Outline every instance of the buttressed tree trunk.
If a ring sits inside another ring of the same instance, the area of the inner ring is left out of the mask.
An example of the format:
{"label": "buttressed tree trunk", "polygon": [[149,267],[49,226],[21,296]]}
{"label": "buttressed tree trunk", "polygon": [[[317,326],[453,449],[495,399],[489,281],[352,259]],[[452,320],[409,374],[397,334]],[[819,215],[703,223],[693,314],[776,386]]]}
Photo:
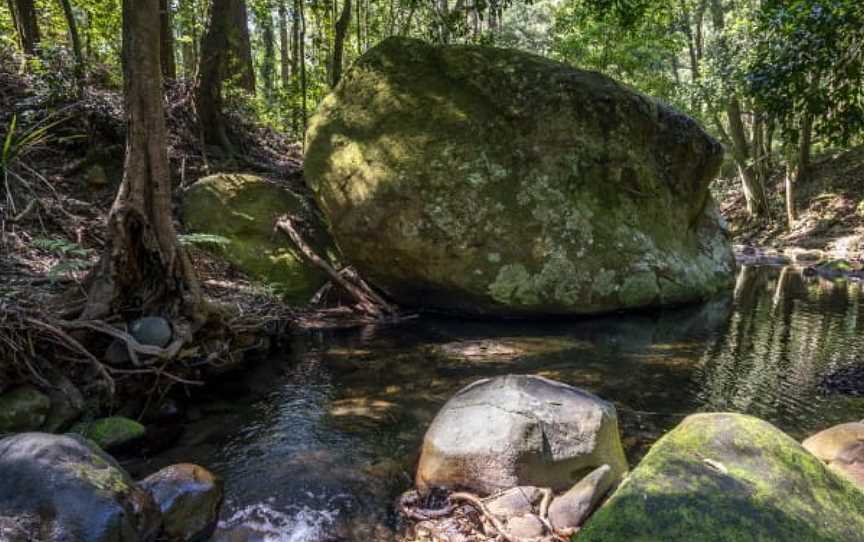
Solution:
{"label": "buttressed tree trunk", "polygon": [[99,264],[89,279],[88,303],[82,315],[83,319],[98,319],[113,314],[131,316],[156,314],[172,318],[175,323],[185,322],[187,331],[203,319],[201,297],[197,281],[185,251],[178,245],[172,219],[170,171],[166,147],[166,132],[162,101],[160,48],[159,0],[123,0],[123,67],[127,131],[124,176],[107,221],[107,247]]}
{"label": "buttressed tree trunk", "polygon": [[234,152],[223,114],[223,87],[226,81],[234,79],[239,87],[253,93],[255,89],[255,81],[252,63],[245,2],[241,0],[212,0],[209,24],[203,37],[200,52],[200,61],[195,96],[195,105],[205,143],[218,146],[229,152]]}
{"label": "buttressed tree trunk", "polygon": [[34,3],[34,0],[15,0],[12,5],[13,11],[13,16],[18,33],[23,52],[29,55],[35,54],[36,48],[40,41],[40,35]]}
{"label": "buttressed tree trunk", "polygon": [[159,0],[160,20],[160,36],[161,66],[163,77],[167,80],[172,80],[177,78],[177,72],[175,58],[175,51],[171,9],[169,0]]}

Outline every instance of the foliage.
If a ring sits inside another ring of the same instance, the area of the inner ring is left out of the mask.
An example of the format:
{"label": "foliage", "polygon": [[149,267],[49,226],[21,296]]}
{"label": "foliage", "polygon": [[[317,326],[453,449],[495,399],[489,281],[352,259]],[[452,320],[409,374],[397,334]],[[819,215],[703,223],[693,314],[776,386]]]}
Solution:
{"label": "foliage", "polygon": [[92,260],[93,250],[84,248],[77,244],[61,238],[37,238],[32,241],[33,246],[60,259],[50,267],[48,273],[48,278],[53,282],[63,278],[73,278],[82,272],[90,269],[93,264]]}
{"label": "foliage", "polygon": [[800,0],[788,1],[770,0],[758,15],[753,60],[747,75],[748,88],[760,105],[773,114],[792,137],[797,137],[798,123],[802,115],[808,112],[816,116],[815,131],[830,144],[847,144],[864,129],[864,10],[859,0]]}

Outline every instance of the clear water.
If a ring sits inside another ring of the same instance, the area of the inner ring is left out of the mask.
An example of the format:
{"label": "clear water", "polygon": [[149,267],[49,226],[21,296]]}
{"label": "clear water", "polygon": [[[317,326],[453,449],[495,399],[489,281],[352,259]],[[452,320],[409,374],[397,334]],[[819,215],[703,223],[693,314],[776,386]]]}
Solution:
{"label": "clear water", "polygon": [[423,433],[437,410],[457,389],[479,378],[508,373],[538,374],[585,388],[617,405],[623,441],[632,465],[636,463],[653,441],[691,412],[730,411],[751,413],[768,420],[798,438],[836,423],[864,418],[864,398],[832,392],[824,386],[826,376],[864,364],[864,309],[861,283],[808,278],[793,268],[743,267],[731,296],[703,305],[655,314],[618,315],[567,321],[497,322],[422,319],[402,325],[298,336],[288,352],[224,383],[217,398],[198,407],[178,446],[134,468],[140,473],[174,462],[197,462],[224,476],[228,496],[218,540],[315,542],[327,540],[390,540],[399,527],[393,511],[393,498],[409,487]]}

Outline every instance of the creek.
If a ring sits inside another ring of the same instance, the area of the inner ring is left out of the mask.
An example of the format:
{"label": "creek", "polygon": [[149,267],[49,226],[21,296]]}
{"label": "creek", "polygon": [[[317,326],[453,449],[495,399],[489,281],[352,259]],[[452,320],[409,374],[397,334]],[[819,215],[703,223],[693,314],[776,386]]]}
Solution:
{"label": "creek", "polygon": [[864,311],[862,283],[805,276],[795,268],[747,266],[740,269],[734,293],[706,304],[655,313],[624,314],[562,321],[472,321],[426,317],[395,326],[373,326],[346,331],[311,332],[295,335],[283,353],[251,366],[242,376],[232,375],[208,391],[211,397],[190,407],[179,443],[161,454],[126,465],[138,476],[175,462],[199,463],[225,478],[227,499],[221,520],[222,540],[317,542],[328,540],[373,541],[393,540],[400,526],[393,505],[398,494],[410,487],[424,431],[442,404],[461,387],[477,379],[507,373],[537,374],[584,388],[616,404],[624,445],[632,468],[657,438],[688,414],[701,411],[746,412],[770,421],[797,439],[834,424],[864,418],[864,352]]}

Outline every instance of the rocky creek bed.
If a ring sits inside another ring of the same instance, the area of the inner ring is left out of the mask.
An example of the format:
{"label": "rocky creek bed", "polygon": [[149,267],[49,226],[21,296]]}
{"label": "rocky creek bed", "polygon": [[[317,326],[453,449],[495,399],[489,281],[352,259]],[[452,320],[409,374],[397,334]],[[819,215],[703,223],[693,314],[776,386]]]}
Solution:
{"label": "rocky creek bed", "polygon": [[[722,473],[743,469],[739,483],[748,488],[747,466],[727,454],[700,422],[655,443],[694,412],[741,412],[759,417],[780,430],[760,426],[755,434],[777,434],[771,445],[757,439],[748,418],[713,419],[749,444],[751,454],[782,458],[790,476],[809,464],[792,485],[797,493],[819,489],[813,477],[824,482],[827,475],[811,472],[819,464],[792,445],[826,428],[864,418],[864,399],[848,390],[864,386],[857,376],[864,356],[861,282],[806,274],[798,267],[742,267],[732,297],[678,310],[564,321],[500,322],[423,319],[396,326],[300,334],[278,354],[239,373],[228,374],[192,400],[170,397],[179,411],[145,425],[147,434],[171,433],[177,438],[168,449],[142,454],[144,440],[117,451],[122,467],[139,480],[167,466],[193,462],[222,478],[226,490],[216,540],[258,540],[318,542],[324,540],[396,540],[407,536],[395,499],[413,485],[423,437],[442,405],[461,388],[479,379],[513,373],[538,375],[581,388],[614,405],[626,460],[633,471],[631,489],[674,482],[650,471],[669,472],[679,436],[694,431],[696,449],[679,468],[695,470],[731,491],[734,484]],[[843,433],[814,449],[823,463],[855,473],[860,462]],[[602,508],[579,538],[617,532],[615,540],[632,537],[634,532],[616,527]],[[837,531],[800,531],[812,540],[854,540]],[[657,540],[676,540],[672,518],[658,523]],[[625,484],[609,506],[628,502]],[[698,489],[674,485],[683,498]],[[653,513],[633,519],[651,524]],[[705,513],[698,501],[693,503],[694,514]],[[770,516],[783,534],[781,517]],[[758,494],[773,492],[771,480]],[[657,500],[657,509],[670,506],[669,501]],[[849,489],[839,482],[840,495]]]}

